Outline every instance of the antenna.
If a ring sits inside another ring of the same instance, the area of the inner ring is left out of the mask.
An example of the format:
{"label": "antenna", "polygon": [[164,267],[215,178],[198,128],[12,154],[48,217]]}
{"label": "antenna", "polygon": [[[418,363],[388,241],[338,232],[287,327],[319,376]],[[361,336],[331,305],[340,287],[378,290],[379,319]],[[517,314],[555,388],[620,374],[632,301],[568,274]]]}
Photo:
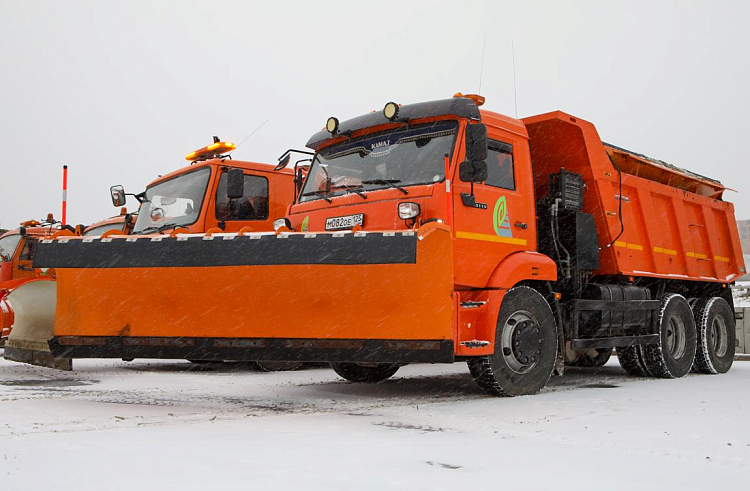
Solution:
{"label": "antenna", "polygon": [[68,166],[63,164],[63,170],[62,193],[62,219],[61,223],[63,226],[66,225],[67,215],[67,188]]}
{"label": "antenna", "polygon": [[518,117],[517,102],[516,76],[515,60],[514,47],[514,41],[512,41],[512,49],[513,71],[513,78],[514,96],[515,112],[515,116],[516,120]]}
{"label": "antenna", "polygon": [[270,119],[267,119],[254,130],[244,139],[234,148],[238,148],[254,134],[264,126],[269,120]]}
{"label": "antenna", "polygon": [[481,90],[483,74],[483,67],[485,54],[486,38],[486,31],[485,31],[483,43],[482,56],[481,60],[480,75],[479,87],[478,94],[481,94]]}

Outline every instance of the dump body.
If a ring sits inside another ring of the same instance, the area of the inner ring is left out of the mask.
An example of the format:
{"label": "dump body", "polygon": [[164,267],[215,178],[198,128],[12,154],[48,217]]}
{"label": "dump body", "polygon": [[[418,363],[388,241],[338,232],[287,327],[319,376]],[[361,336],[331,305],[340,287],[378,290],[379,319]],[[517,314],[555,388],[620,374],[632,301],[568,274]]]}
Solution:
{"label": "dump body", "polygon": [[555,112],[523,119],[529,132],[535,175],[535,192],[538,197],[548,193],[548,176],[561,168],[581,175],[586,186],[583,209],[594,216],[599,234],[600,268],[594,274],[674,279],[727,284],[746,272],[732,203],[720,200],[725,188],[718,182],[623,149],[602,142],[593,124],[562,112]]}

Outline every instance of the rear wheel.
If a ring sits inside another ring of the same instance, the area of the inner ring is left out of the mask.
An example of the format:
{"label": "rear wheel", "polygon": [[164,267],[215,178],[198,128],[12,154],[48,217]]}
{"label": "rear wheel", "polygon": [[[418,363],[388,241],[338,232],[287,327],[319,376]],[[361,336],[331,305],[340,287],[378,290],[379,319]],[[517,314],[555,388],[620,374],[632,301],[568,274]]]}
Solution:
{"label": "rear wheel", "polygon": [[694,304],[693,309],[697,334],[696,353],[693,367],[696,372],[709,374],[726,373],[732,366],[735,353],[735,321],[731,308],[725,300],[719,297],[713,297],[700,300]]}
{"label": "rear wheel", "polygon": [[650,374],[646,367],[640,351],[640,346],[636,345],[635,346],[617,347],[616,349],[618,360],[621,366],[629,375],[639,377],[648,377]]}
{"label": "rear wheel", "polygon": [[362,383],[376,383],[389,378],[397,372],[401,365],[394,364],[366,364],[366,365],[354,363],[331,363],[332,369],[340,376],[348,381]]}
{"label": "rear wheel", "polygon": [[692,367],[696,349],[696,329],[693,314],[687,301],[683,296],[676,294],[666,294],[662,301],[657,324],[659,328],[659,343],[639,347],[646,368],[652,376],[663,378],[678,378],[687,374]]}
{"label": "rear wheel", "polygon": [[492,395],[503,396],[527,395],[536,393],[544,387],[552,374],[557,353],[557,333],[553,313],[545,298],[539,292],[528,287],[516,287],[509,290],[503,299],[498,316],[495,340],[495,351],[493,355],[473,358],[468,361],[470,372],[479,386]]}
{"label": "rear wheel", "polygon": [[265,372],[288,371],[292,371],[297,370],[302,367],[303,363],[302,362],[288,361],[256,361],[255,364],[257,368],[261,371]]}

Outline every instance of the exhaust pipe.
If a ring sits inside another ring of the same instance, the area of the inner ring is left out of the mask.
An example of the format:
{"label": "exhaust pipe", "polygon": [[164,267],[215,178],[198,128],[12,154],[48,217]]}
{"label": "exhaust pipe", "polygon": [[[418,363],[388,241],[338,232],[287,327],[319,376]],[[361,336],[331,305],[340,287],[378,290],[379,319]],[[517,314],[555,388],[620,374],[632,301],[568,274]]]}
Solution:
{"label": "exhaust pipe", "polygon": [[40,279],[26,283],[10,292],[6,299],[14,313],[15,318],[13,327],[5,345],[4,357],[9,360],[63,370],[72,370],[72,360],[68,358],[56,358],[52,356],[48,343],[54,334],[54,321],[56,306],[56,283],[51,280],[44,280]]}

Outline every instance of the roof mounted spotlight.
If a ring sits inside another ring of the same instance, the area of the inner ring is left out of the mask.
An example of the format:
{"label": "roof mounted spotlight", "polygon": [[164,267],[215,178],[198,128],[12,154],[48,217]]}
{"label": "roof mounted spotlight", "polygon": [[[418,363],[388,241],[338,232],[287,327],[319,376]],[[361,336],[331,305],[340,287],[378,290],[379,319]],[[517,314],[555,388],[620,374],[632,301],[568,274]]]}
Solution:
{"label": "roof mounted spotlight", "polygon": [[339,127],[339,121],[337,118],[333,117],[329,117],[326,123],[326,129],[331,135],[335,135],[338,133]]}
{"label": "roof mounted spotlight", "polygon": [[397,119],[399,111],[399,105],[394,102],[388,102],[384,107],[383,112],[383,116],[390,121],[394,121]]}

